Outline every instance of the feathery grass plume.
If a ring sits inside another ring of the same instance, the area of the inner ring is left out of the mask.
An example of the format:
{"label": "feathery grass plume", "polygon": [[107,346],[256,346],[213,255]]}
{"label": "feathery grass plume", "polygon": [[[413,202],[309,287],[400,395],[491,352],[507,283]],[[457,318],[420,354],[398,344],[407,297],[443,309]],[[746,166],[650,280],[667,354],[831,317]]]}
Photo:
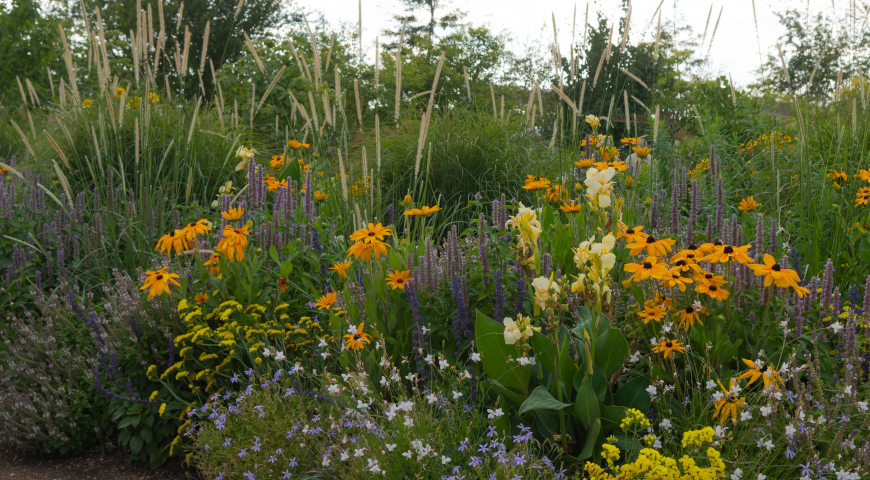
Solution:
{"label": "feathery grass plume", "polygon": [[[272,90],[280,79],[285,71],[286,66],[282,66],[267,88],[267,89],[263,96],[259,102],[257,108],[257,112],[261,108]],[[325,90],[323,94],[326,94]]]}
{"label": "feathery grass plume", "polygon": [[554,44],[551,48],[554,70],[553,75],[558,77],[559,79],[560,86],[563,86],[561,71],[559,67],[560,62],[560,58],[559,54],[555,45]]}
{"label": "feathery grass plume", "polygon": [[704,44],[708,30],[710,20],[711,18],[713,5],[712,2],[708,11],[708,16],[705,24],[705,28],[702,36],[702,40],[700,44],[702,46]]}
{"label": "feathery grass plume", "polygon": [[628,131],[630,135],[630,132],[631,131],[629,107],[628,96],[627,90],[623,89],[624,97],[625,119],[627,131]]}
{"label": "feathery grass plume", "polygon": [[312,128],[316,128],[319,123],[318,117],[313,95],[310,90],[308,93],[310,108],[311,106],[311,113],[313,121],[314,122]]}
{"label": "feathery grass plume", "polygon": [[835,100],[839,100],[840,92],[841,94],[842,73],[842,66],[841,66],[838,74],[835,91]]}
{"label": "feathery grass plume", "polygon": [[561,55],[558,42],[557,30],[556,25],[554,12],[551,12],[552,19],[552,23],[554,35],[554,41],[552,49],[553,56],[554,62],[554,72],[559,78],[560,86],[563,86],[563,81],[560,67],[560,63]]}
{"label": "feathery grass plume", "polygon": [[91,132],[95,150],[97,156],[98,166],[100,167],[100,171],[103,171],[103,166],[101,156],[102,158],[102,151],[99,145],[98,138],[95,127],[92,123],[91,125]]}
{"label": "feathery grass plume", "polygon": [[55,94],[55,85],[54,87],[53,77],[51,72],[50,67],[46,66],[47,77],[48,77],[49,82],[51,91],[53,97]]}
{"label": "feathery grass plume", "polygon": [[199,107],[200,106],[201,98],[197,96],[196,102],[189,131],[187,142],[188,146],[189,146],[193,135],[197,119]]}
{"label": "feathery grass plume", "polygon": [[377,167],[379,174],[381,169],[381,141],[380,137],[379,116],[377,112],[375,114],[375,129],[376,149]]}
{"label": "feathery grass plume", "polygon": [[766,76],[764,70],[764,65],[762,53],[760,43],[760,36],[757,19],[755,3],[755,0],[751,0],[752,4],[753,17],[756,31],[757,44],[759,57],[760,67],[762,76],[766,81]]}
{"label": "feathery grass plume", "polygon": [[254,109],[256,100],[256,83],[252,83],[252,89],[251,98],[250,105],[251,103],[250,112],[250,128],[253,128]]}
{"label": "feathery grass plume", "polygon": [[501,95],[500,112],[500,117],[498,118],[503,119],[504,117],[504,95]]}
{"label": "feathery grass plume", "polygon": [[660,117],[660,107],[658,104],[656,107],[654,121],[654,128],[653,143],[657,142],[657,137],[659,125]]}
{"label": "feathery grass plume", "polygon": [[720,7],[720,12],[717,18],[716,22],[714,26],[714,29],[711,35],[711,40],[709,44],[708,45],[708,49],[707,56],[709,56],[712,46],[718,27],[724,8],[724,6]]}
{"label": "feathery grass plume", "polygon": [[245,0],[239,0],[239,2],[234,14],[234,22],[236,21],[242,9]]}
{"label": "feathery grass plume", "polygon": [[190,34],[189,27],[185,26],[184,42],[184,46],[181,60],[181,64],[182,70],[180,73],[182,77],[186,77],[188,73],[188,61],[190,50]]}
{"label": "feathery grass plume", "polygon": [[395,58],[396,66],[396,81],[395,104],[395,112],[394,116],[398,128],[400,117],[401,94],[402,72],[402,65],[401,56],[405,33],[406,25],[408,20],[408,16],[404,20]]}
{"label": "feathery grass plume", "polygon": [[342,92],[341,83],[340,69],[336,65],[334,69],[335,81],[335,94],[336,104],[338,105],[342,115],[344,115],[343,98]]}
{"label": "feathery grass plume", "polygon": [[697,109],[695,104],[692,104],[692,108],[696,118],[697,118],[700,127],[702,132],[702,135],[706,136],[706,135],[703,123],[702,124],[702,119]]}
{"label": "feathery grass plume", "polygon": [[324,71],[328,71],[331,59],[332,52],[334,47],[335,37],[335,35],[333,35],[330,40],[330,43],[329,48],[327,53],[327,57],[325,66]]}
{"label": "feathery grass plume", "polygon": [[287,91],[296,109],[301,113],[303,118],[306,122],[306,126],[311,123],[311,119],[308,114],[304,106],[301,105],[291,91]]}
{"label": "feathery grass plume", "polygon": [[615,27],[615,23],[613,23],[611,27],[610,32],[608,38],[608,43],[606,49],[606,59],[609,64],[611,53],[613,42],[613,35]]}
{"label": "feathery grass plume", "polygon": [[71,167],[67,158],[57,143],[49,133],[45,130],[43,130],[44,135],[48,138],[49,143],[64,163],[69,169]]}
{"label": "feathery grass plume", "polygon": [[76,77],[76,70],[72,60],[68,41],[62,25],[57,25],[60,32],[62,44],[64,49],[64,54],[63,56],[65,65],[67,69],[69,78],[69,84],[74,98],[74,102],[78,100],[79,94]]}
{"label": "feathery grass plume", "polygon": [[624,51],[624,48],[628,38],[629,32],[630,23],[632,11],[632,5],[630,1],[629,2],[625,18],[625,22],[623,35],[620,44],[620,52]]}
{"label": "feathery grass plume", "polygon": [[363,176],[364,184],[365,186],[365,175],[368,171],[367,154],[365,146],[362,146],[362,150],[361,154],[362,164]]}
{"label": "feathery grass plume", "polygon": [[380,61],[379,42],[379,38],[380,37],[376,36],[375,47],[375,56],[373,68],[374,70],[374,80],[376,97],[379,98],[379,71]]}
{"label": "feathery grass plume", "polygon": [[564,100],[573,111],[575,115],[578,113],[578,109],[574,103],[562,90],[551,84],[551,88],[558,96]]}
{"label": "feathery grass plume", "polygon": [[32,84],[29,79],[25,79],[25,82],[32,102],[36,102],[34,103],[38,106],[41,106],[41,103],[36,91],[35,90]]}
{"label": "feathery grass plume", "polygon": [[783,68],[783,70],[786,80],[790,85],[791,83],[787,65],[782,52],[781,46],[779,42],[776,43],[777,47],[779,56],[781,60]]}
{"label": "feathery grass plume", "polygon": [[597,84],[597,80],[605,60],[607,56],[607,48],[605,48],[602,52],[593,80],[593,90]]}
{"label": "feathery grass plume", "polygon": [[68,199],[72,199],[76,198],[72,196],[68,180],[60,168],[55,160],[52,160],[53,167],[56,174],[58,178],[59,183],[61,184],[62,188]]}
{"label": "feathery grass plume", "polygon": [[733,106],[736,107],[737,105],[736,90],[735,92],[733,81],[730,72],[729,73],[729,84],[731,92]]}
{"label": "feathery grass plume", "polygon": [[320,61],[320,57],[317,40],[311,29],[306,17],[304,15],[303,18],[310,38],[313,58],[314,76],[315,87],[318,89],[322,78],[322,71]]}
{"label": "feathery grass plume", "polygon": [[244,38],[245,44],[253,56],[256,62],[261,73],[265,73],[265,68],[249,36],[244,32]]}
{"label": "feathery grass plume", "polygon": [[28,104],[27,96],[24,89],[19,77],[17,76],[16,75],[16,80],[19,87],[19,88],[23,103],[26,107]]}
{"label": "feathery grass plume", "polygon": [[538,106],[539,110],[543,113],[544,111],[542,101],[542,97],[543,97],[541,88],[540,87],[540,82],[536,81],[535,87],[538,91],[536,96],[538,101]]}
{"label": "feathery grass plume", "polygon": [[652,14],[651,14],[649,18],[650,18],[649,23],[647,24],[647,28],[650,24],[651,26],[652,18],[653,20],[656,16],[656,15],[660,13],[661,8],[662,4],[663,6],[664,0],[661,0],[659,4]]}
{"label": "feathery grass plume", "polygon": [[325,122],[334,127],[333,119],[331,114],[331,110],[329,102],[329,96],[328,92],[325,88],[322,92],[322,101],[324,109]]}
{"label": "feathery grass plume", "polygon": [[639,104],[649,113],[651,113],[650,109],[640,100],[639,99],[632,95],[631,94],[631,98],[637,102]]}
{"label": "feathery grass plume", "polygon": [[139,58],[140,56],[138,52],[138,41],[136,36],[132,29],[131,29],[129,34],[131,51],[132,51],[132,55],[134,75],[135,82],[138,83],[139,81]]}
{"label": "feathery grass plume", "polygon": [[342,190],[343,198],[346,203],[348,200],[348,194],[346,177],[345,172],[345,168],[341,151],[341,148],[337,149],[339,164],[339,172]]}
{"label": "feathery grass plume", "polygon": [[612,95],[611,98],[610,104],[608,110],[607,118],[607,122],[608,126],[612,126],[612,122],[611,121],[612,115],[615,99],[615,95]]}
{"label": "feathery grass plume", "polygon": [[466,67],[463,64],[463,72],[464,82],[466,87],[467,93],[467,98],[468,102],[471,102],[472,98],[470,87],[469,79]]}
{"label": "feathery grass plume", "polygon": [[572,28],[571,37],[569,42],[569,46],[571,79],[573,80],[576,76],[576,69],[573,46],[575,37],[576,29],[576,4],[575,2],[573,13]]}
{"label": "feathery grass plume", "polygon": [[154,47],[154,42],[153,38],[154,34],[153,21],[152,7],[150,3],[147,6],[147,19],[148,45]]}
{"label": "feathery grass plume", "polygon": [[304,72],[309,82],[313,81],[309,70],[306,63],[303,69],[303,63],[297,51],[295,44],[291,38],[289,40],[291,52],[296,60],[300,72]]}
{"label": "feathery grass plume", "polygon": [[494,118],[497,118],[498,112],[497,110],[496,99],[494,92],[494,88],[492,84],[490,84],[491,98],[492,105]]}
{"label": "feathery grass plume", "polygon": [[15,121],[10,119],[10,121],[17,132],[23,141],[27,150],[30,154],[35,156],[35,153],[24,133],[20,128],[15,122]]}
{"label": "feathery grass plume", "polygon": [[530,116],[533,109],[534,103],[534,98],[536,90],[533,86],[530,92],[529,97],[527,104],[526,112],[525,112],[527,120]]}
{"label": "feathery grass plume", "polygon": [[199,71],[201,73],[204,71],[205,63],[207,56],[208,43],[209,39],[210,31],[210,21],[207,21],[205,30],[203,43]]}
{"label": "feathery grass plume", "polygon": [[550,150],[554,149],[556,137],[558,132],[558,126],[559,120],[557,115],[554,121],[553,128],[553,132],[548,148]]}
{"label": "feathery grass plume", "polygon": [[438,83],[445,59],[445,52],[442,52],[436,70],[428,104],[423,121],[421,121],[420,134],[418,142],[418,149],[415,166],[415,180],[419,172],[419,166],[422,154],[422,148],[428,133],[428,128],[434,105],[434,99],[437,89]]}
{"label": "feathery grass plume", "polygon": [[237,99],[234,99],[233,125],[236,129],[238,126],[238,121],[239,117],[238,112],[238,103]]}
{"label": "feathery grass plume", "polygon": [[656,37],[654,51],[654,64],[657,64],[658,59],[659,55],[659,49],[661,34],[661,13],[659,13],[656,33]]}
{"label": "feathery grass plume", "polygon": [[418,145],[417,152],[415,160],[415,171],[414,176],[415,182],[418,177],[420,166],[420,162],[422,158],[422,151],[426,136],[427,132],[428,123],[429,123],[430,112],[428,111],[423,112],[421,120],[418,141]]}
{"label": "feathery grass plume", "polygon": [[585,52],[585,48],[587,39],[588,27],[589,2],[587,0],[587,3],[584,22],[584,27],[583,42],[582,46],[581,51]]}
{"label": "feathery grass plume", "polygon": [[639,78],[627,70],[621,67],[619,67],[620,72],[621,71],[631,78],[637,82],[646,89],[648,89],[648,86]]}
{"label": "feathery grass plume", "polygon": [[164,13],[163,4],[163,0],[158,0],[157,5],[158,3],[158,17],[160,28],[160,32],[165,33],[166,29],[165,28]]}
{"label": "feathery grass plume", "polygon": [[[826,52],[826,49],[823,49],[818,58],[816,62],[813,70],[809,78],[807,85],[807,89],[810,90],[809,89],[812,85],[813,79],[818,70],[821,61],[823,57]],[[863,82],[861,82],[862,87],[863,86]]]}
{"label": "feathery grass plume", "polygon": [[62,108],[66,108],[66,89],[65,85],[66,83],[62,78],[60,83],[59,90],[59,98],[60,104]]}
{"label": "feathery grass plume", "polygon": [[359,95],[359,91],[358,82],[355,78],[354,83],[354,87],[355,101],[356,109],[358,120],[360,127],[362,124],[362,118],[361,105]]}

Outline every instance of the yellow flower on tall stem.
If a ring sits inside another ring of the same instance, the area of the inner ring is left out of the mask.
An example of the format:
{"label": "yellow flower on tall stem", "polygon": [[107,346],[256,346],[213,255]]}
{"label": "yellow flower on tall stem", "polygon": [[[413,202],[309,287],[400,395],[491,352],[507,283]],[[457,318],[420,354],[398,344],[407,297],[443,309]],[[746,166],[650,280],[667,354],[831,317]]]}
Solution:
{"label": "yellow flower on tall stem", "polygon": [[318,301],[313,304],[319,311],[324,309],[328,310],[336,303],[338,296],[338,292],[330,292],[321,296]]}
{"label": "yellow flower on tall stem", "polygon": [[171,283],[180,286],[180,285],[175,279],[179,278],[179,275],[167,272],[168,266],[166,266],[158,270],[145,272],[146,278],[140,290],[149,289],[148,299],[164,294],[163,293],[170,294],[169,284]]}
{"label": "yellow flower on tall stem", "polygon": [[314,194],[314,200],[319,203],[325,202],[329,197],[329,195],[324,192],[320,191],[315,191]]}
{"label": "yellow flower on tall stem", "polygon": [[225,212],[221,212],[222,217],[228,221],[235,221],[241,219],[245,211],[239,207],[235,208],[230,208]]}
{"label": "yellow flower on tall stem", "polygon": [[662,257],[672,250],[672,246],[677,242],[672,239],[663,239],[659,240],[649,234],[648,236],[642,240],[635,243],[626,244],[626,246],[630,251],[630,255],[637,255],[646,250],[649,255],[658,257]]}
{"label": "yellow flower on tall stem", "polygon": [[196,222],[192,222],[185,226],[182,231],[187,241],[195,241],[197,235],[206,235],[211,231],[211,227],[207,224],[207,220],[203,219]]}
{"label": "yellow flower on tall stem", "polygon": [[364,322],[354,329],[353,327],[349,327],[349,333],[343,337],[346,339],[345,344],[347,349],[353,349],[360,350],[364,348],[365,344],[371,344],[370,340],[371,336],[363,332]]}
{"label": "yellow flower on tall stem", "polygon": [[333,270],[337,272],[340,278],[345,279],[347,278],[347,270],[351,267],[352,263],[351,259],[346,261],[333,264],[330,270]]}
{"label": "yellow flower on tall stem", "polygon": [[659,305],[655,305],[657,306],[647,307],[636,314],[643,319],[645,325],[651,320],[658,322],[665,316],[666,312],[664,308]]}
{"label": "yellow flower on tall stem", "polygon": [[661,263],[657,257],[652,256],[644,258],[642,262],[636,264],[634,263],[629,263],[624,265],[624,272],[633,274],[631,278],[631,282],[637,282],[651,278],[660,279],[667,274],[667,266],[663,263]]}
{"label": "yellow flower on tall stem", "polygon": [[678,329],[683,328],[686,332],[693,326],[695,321],[702,325],[703,325],[700,319],[700,308],[693,305],[691,305],[679,311],[677,315],[679,316]]}
{"label": "yellow flower on tall stem", "polygon": [[651,149],[650,147],[646,147],[634,146],[636,147],[632,147],[632,149],[637,156],[642,159],[645,159],[651,153]]}
{"label": "yellow flower on tall stem", "polygon": [[695,289],[695,291],[700,293],[705,294],[714,299],[723,301],[727,299],[729,295],[729,291],[721,287],[715,285],[711,285],[699,284]]}
{"label": "yellow flower on tall stem", "polygon": [[568,200],[563,202],[563,204],[559,207],[562,211],[566,213],[573,214],[580,213],[582,210],[582,204],[578,204],[573,200]]}
{"label": "yellow flower on tall stem", "polygon": [[663,286],[669,288],[677,286],[681,292],[685,292],[686,288],[686,284],[694,282],[691,278],[681,276],[681,266],[670,268],[668,271],[662,278]]}
{"label": "yellow flower on tall stem", "polygon": [[769,254],[764,254],[763,259],[763,264],[752,264],[747,266],[754,271],[756,276],[765,276],[764,286],[767,287],[774,285],[781,288],[787,288],[795,286],[800,280],[800,278],[795,270],[783,268],[778,264],[773,256]]}
{"label": "yellow flower on tall stem", "polygon": [[711,272],[701,271],[696,273],[696,275],[692,278],[701,285],[714,285],[718,287],[724,286],[726,282],[724,276],[712,274]]}
{"label": "yellow flower on tall stem", "polygon": [[870,188],[865,187],[860,189],[856,193],[855,206],[866,205],[870,204]]}
{"label": "yellow flower on tall stem", "polygon": [[774,384],[777,390],[779,390],[779,385],[785,386],[782,380],[776,371],[768,365],[758,364],[751,360],[745,359],[741,359],[742,361],[750,370],[738,377],[737,380],[748,379],[747,387],[760,378],[763,380],[764,386],[765,388],[769,387],[771,380],[774,380]]}
{"label": "yellow flower on tall stem", "polygon": [[716,411],[713,418],[720,418],[720,423],[724,423],[726,419],[730,416],[733,422],[737,422],[737,412],[742,408],[745,403],[745,398],[736,396],[735,389],[736,383],[734,379],[730,379],[729,389],[726,390],[720,380],[718,383],[723,393],[720,399],[716,400],[714,404]]}
{"label": "yellow flower on tall stem", "polygon": [[120,87],[117,87],[114,93],[114,96],[118,97],[116,98],[121,98],[126,91],[124,88],[119,86]]}
{"label": "yellow flower on tall stem", "polygon": [[[640,242],[644,242],[649,235],[641,231],[645,228],[642,226],[637,226],[633,228],[627,228],[621,229],[617,233],[617,238],[625,238],[628,243],[633,242],[635,243]],[[621,223],[620,226],[624,226]]]}
{"label": "yellow flower on tall stem", "polygon": [[597,170],[606,170],[609,168],[613,168],[619,171],[625,171],[629,168],[624,161],[617,161],[613,162],[597,162],[593,164]]}
{"label": "yellow flower on tall stem", "polygon": [[528,190],[538,190],[545,189],[549,188],[551,183],[548,179],[532,175],[528,175],[525,181],[525,185],[521,188]]}
{"label": "yellow flower on tall stem", "polygon": [[377,240],[371,240],[367,241],[363,240],[355,243],[347,250],[347,256],[353,256],[367,262],[373,258],[376,260],[387,254],[387,244]]}
{"label": "yellow flower on tall stem", "polygon": [[278,282],[278,290],[282,293],[284,293],[289,287],[289,280],[284,276],[280,276]]}
{"label": "yellow flower on tall stem", "polygon": [[186,237],[182,230],[177,229],[160,238],[155,249],[170,256],[172,250],[174,249],[177,254],[187,250],[188,246]]}
{"label": "yellow flower on tall stem", "polygon": [[414,277],[410,277],[410,270],[400,271],[395,269],[395,271],[387,275],[387,285],[391,287],[393,290],[400,289],[404,290],[406,284],[413,281]]}
{"label": "yellow flower on tall stem", "polygon": [[288,141],[288,146],[293,149],[296,150],[303,147],[307,149],[311,146],[308,144],[301,143],[294,139],[295,140],[292,140]]}
{"label": "yellow flower on tall stem", "polygon": [[412,208],[404,211],[403,215],[410,216],[427,216],[435,213],[441,210],[440,205],[436,205],[431,207],[427,206],[423,206],[420,208]]}
{"label": "yellow flower on tall stem", "polygon": [[673,357],[675,352],[685,353],[685,347],[677,340],[662,340],[653,349],[653,353],[662,353],[666,359]]}
{"label": "yellow flower on tall stem", "polygon": [[237,229],[228,224],[222,233],[224,238],[218,243],[216,250],[228,258],[231,262],[244,260],[244,249],[248,243],[247,236],[249,232],[247,225],[241,228]]}
{"label": "yellow flower on tall stem", "polygon": [[739,204],[738,209],[742,211],[747,213],[756,209],[760,204],[755,200],[753,196],[750,196],[741,200]]}
{"label": "yellow flower on tall stem", "polygon": [[213,276],[220,277],[220,268],[221,258],[219,253],[214,253],[210,256],[209,260],[203,264],[209,268],[209,273]]}
{"label": "yellow flower on tall stem", "polygon": [[380,223],[375,224],[369,223],[367,227],[356,231],[349,237],[351,241],[362,241],[366,242],[383,241],[385,236],[389,236],[393,234],[390,228],[384,226]]}
{"label": "yellow flower on tall stem", "polygon": [[197,293],[194,298],[197,304],[202,304],[206,302],[210,296],[206,293]]}
{"label": "yellow flower on tall stem", "polygon": [[745,253],[751,248],[751,243],[740,247],[736,247],[729,245],[723,245],[715,248],[712,252],[701,260],[713,263],[726,263],[730,261],[736,261],[743,264],[746,264],[754,260]]}

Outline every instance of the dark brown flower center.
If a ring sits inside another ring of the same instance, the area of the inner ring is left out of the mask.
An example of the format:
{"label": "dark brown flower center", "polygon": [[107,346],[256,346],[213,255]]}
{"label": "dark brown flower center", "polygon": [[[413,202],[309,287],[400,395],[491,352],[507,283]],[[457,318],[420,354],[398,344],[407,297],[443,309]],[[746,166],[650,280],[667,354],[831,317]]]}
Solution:
{"label": "dark brown flower center", "polygon": [[399,283],[400,284],[404,282],[404,280],[400,278],[401,279],[397,279],[396,282],[397,283]]}
{"label": "dark brown flower center", "polygon": [[157,275],[156,280],[161,280],[163,279],[163,275]]}
{"label": "dark brown flower center", "polygon": [[680,260],[675,263],[676,266],[685,266],[686,264],[687,263],[683,260]]}
{"label": "dark brown flower center", "polygon": [[712,279],[714,276],[714,275],[710,273],[706,273],[708,274],[705,274],[705,278],[708,280]]}
{"label": "dark brown flower center", "polygon": [[686,306],[685,312],[688,314],[693,314],[694,312],[694,307],[692,306],[688,306],[687,308]]}
{"label": "dark brown flower center", "polygon": [[729,246],[727,246],[723,249],[723,253],[728,254],[733,254],[734,252],[734,251],[733,247]]}
{"label": "dark brown flower center", "polygon": [[656,239],[652,236],[648,236],[646,239],[646,243],[651,244],[656,242]]}
{"label": "dark brown flower center", "polygon": [[193,227],[197,226],[197,222],[191,222],[189,225],[189,227]]}
{"label": "dark brown flower center", "polygon": [[722,242],[718,240],[713,243],[714,246],[722,246],[723,244]]}
{"label": "dark brown flower center", "polygon": [[668,348],[672,348],[673,346],[673,342],[669,341],[667,342],[666,342],[665,346]]}
{"label": "dark brown flower center", "polygon": [[781,271],[782,268],[781,267],[778,263],[776,263],[770,268],[774,271],[778,271],[777,272]]}
{"label": "dark brown flower center", "polygon": [[626,234],[627,234],[631,235],[635,233],[634,229],[628,229],[627,231],[626,229]]}
{"label": "dark brown flower center", "polygon": [[697,250],[698,247],[696,245],[692,244],[691,243],[688,247],[689,250]]}
{"label": "dark brown flower center", "polygon": [[375,236],[375,232],[369,232],[367,235],[370,237]]}
{"label": "dark brown flower center", "polygon": [[652,264],[650,262],[646,262],[643,264],[643,268],[646,269],[650,269],[652,268]]}
{"label": "dark brown flower center", "polygon": [[714,285],[713,285],[709,287],[709,290],[714,292],[718,290],[718,288]]}

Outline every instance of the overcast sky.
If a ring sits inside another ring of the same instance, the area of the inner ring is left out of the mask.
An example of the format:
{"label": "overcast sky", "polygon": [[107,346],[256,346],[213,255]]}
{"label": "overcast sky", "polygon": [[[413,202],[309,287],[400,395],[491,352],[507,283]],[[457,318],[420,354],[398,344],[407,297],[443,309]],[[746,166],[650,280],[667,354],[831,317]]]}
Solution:
{"label": "overcast sky", "polygon": [[[755,0],[759,32],[757,37],[752,10],[752,0],[664,0],[661,8],[663,19],[677,17],[678,24],[690,24],[697,35],[702,34],[712,4],[713,11],[703,52],[707,51],[710,38],[721,8],[721,19],[710,49],[713,74],[731,74],[737,86],[742,87],[755,80],[753,71],[759,68],[759,40],[763,54],[771,52],[783,30],[773,12],[794,8],[804,13],[809,5],[810,13],[820,11],[830,16],[836,7],[837,16],[842,18],[854,0]],[[468,12],[467,21],[474,25],[486,25],[494,31],[510,33],[511,42],[508,47],[519,52],[523,43],[529,38],[540,38],[549,43],[553,36],[551,15],[555,14],[561,52],[567,54],[571,36],[573,12],[576,4],[577,14],[577,36],[581,39],[587,1],[558,0],[453,0],[449,8],[459,8]],[[373,53],[375,36],[386,28],[397,28],[392,16],[404,10],[399,0],[362,0],[363,47]],[[343,22],[357,24],[359,16],[358,0],[318,0],[312,4],[301,4],[321,12],[332,25],[337,26]],[[649,20],[662,0],[634,0],[630,32],[631,41],[636,41],[641,33],[646,38],[654,38],[656,26]],[[593,0],[588,2],[590,22],[595,18],[595,12],[600,11],[613,21],[622,16],[619,0]],[[858,6],[860,16],[863,21],[864,7]],[[619,32],[614,32],[615,42],[619,37]]]}

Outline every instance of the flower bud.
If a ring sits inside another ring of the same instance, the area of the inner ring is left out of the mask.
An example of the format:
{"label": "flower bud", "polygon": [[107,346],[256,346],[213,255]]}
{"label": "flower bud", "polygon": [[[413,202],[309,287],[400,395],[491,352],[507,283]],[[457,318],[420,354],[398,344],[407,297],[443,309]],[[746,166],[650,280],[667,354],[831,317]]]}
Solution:
{"label": "flower bud", "polygon": [[406,194],[403,200],[403,204],[406,208],[412,206],[410,205],[414,202],[413,201],[412,197],[408,194]]}

